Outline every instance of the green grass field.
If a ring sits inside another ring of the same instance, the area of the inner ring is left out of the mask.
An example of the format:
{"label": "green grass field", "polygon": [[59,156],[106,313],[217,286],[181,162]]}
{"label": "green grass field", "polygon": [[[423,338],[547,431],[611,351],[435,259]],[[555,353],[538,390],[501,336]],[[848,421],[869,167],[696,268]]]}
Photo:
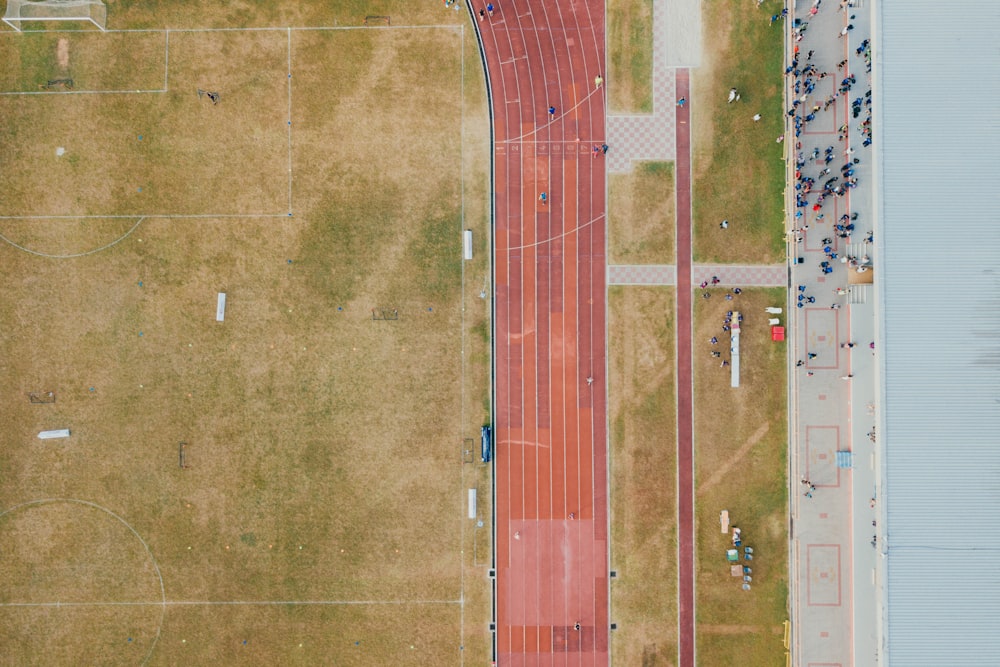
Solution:
{"label": "green grass field", "polygon": [[[0,135],[0,154],[17,166],[0,198],[0,247],[7,294],[0,304],[0,513],[0,626],[1,664],[319,664],[455,664],[489,657],[489,531],[466,517],[467,488],[479,488],[479,518],[490,518],[487,470],[462,451],[488,414],[488,303],[478,297],[487,276],[487,114],[474,36],[459,27],[466,15],[437,7],[413,11],[410,21],[448,26],[370,30],[169,32],[169,64],[164,71],[165,33],[135,33],[135,51],[122,33],[0,34],[0,54],[20,67],[0,80],[0,92],[30,91],[53,72],[70,72],[77,91],[167,85],[164,92],[0,96],[0,107],[12,121]],[[160,25],[203,4],[181,3],[154,15],[139,3],[121,2],[110,11],[118,27]],[[346,16],[317,4],[298,9],[249,12],[246,25]],[[462,229],[476,232],[475,260],[461,261]],[[216,9],[201,17],[205,26],[230,25],[233,18]],[[37,440],[38,430],[70,427],[68,440]],[[216,293],[229,295],[225,323],[215,322]],[[54,391],[55,404],[31,404],[31,391]],[[406,15],[401,2],[362,12]],[[218,106],[195,94],[198,88],[221,91]],[[59,38],[68,40],[68,65],[60,66]],[[373,320],[372,308],[397,314],[397,320]]]}
{"label": "green grass field", "polygon": [[[692,112],[694,251],[696,261],[726,263],[775,263],[784,260],[783,195],[785,174],[782,145],[775,141],[783,132],[782,85],[782,33],[779,25],[770,26],[767,13],[750,2],[735,3],[722,0],[707,0],[702,8],[704,26],[712,26],[711,48],[706,51],[704,65],[692,71],[692,97],[696,105]],[[728,104],[728,92],[733,86],[740,92],[741,100]],[[723,219],[729,220],[729,228],[723,231],[718,226]],[[757,112],[763,116],[759,122],[752,121]]]}
{"label": "green grass field", "polygon": [[[787,495],[786,344],[771,341],[764,307],[785,302],[784,289],[747,288],[731,302],[723,299],[724,289],[710,289],[712,299],[696,298],[694,342],[695,402],[696,578],[697,652],[703,664],[773,665],[783,661],[782,624],[788,617],[787,585],[788,569]],[[731,546],[730,536],[720,533],[719,513],[728,509],[732,526],[741,527],[745,545],[754,547],[752,590],[741,591],[742,580],[731,576],[724,552]],[[721,359],[710,356],[713,349],[726,350],[729,337],[720,327],[728,309],[745,313],[741,336],[741,365],[740,388],[730,387],[730,367],[720,367]],[[706,340],[717,335],[721,344],[712,347]]]}

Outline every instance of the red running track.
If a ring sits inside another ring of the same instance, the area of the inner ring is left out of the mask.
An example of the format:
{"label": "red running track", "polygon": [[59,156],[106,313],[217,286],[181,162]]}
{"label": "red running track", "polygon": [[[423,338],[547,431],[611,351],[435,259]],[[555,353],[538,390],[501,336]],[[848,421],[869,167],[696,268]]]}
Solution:
{"label": "red running track", "polygon": [[677,368],[677,432],[678,500],[678,583],[679,667],[695,667],[694,503],[692,338],[693,334],[692,299],[692,222],[690,124],[690,96],[689,73],[688,69],[678,69],[676,73],[676,96],[689,100],[687,105],[677,107],[676,120],[676,189],[677,213],[676,246],[677,268],[676,276]]}
{"label": "red running track", "polygon": [[490,81],[494,127],[496,438],[496,569],[497,659],[500,665],[605,665],[609,664],[608,511],[607,485],[605,159],[592,151],[605,140],[605,92],[593,80],[604,72],[605,26],[604,0],[544,3],[521,0],[494,0],[494,17],[478,22]]}

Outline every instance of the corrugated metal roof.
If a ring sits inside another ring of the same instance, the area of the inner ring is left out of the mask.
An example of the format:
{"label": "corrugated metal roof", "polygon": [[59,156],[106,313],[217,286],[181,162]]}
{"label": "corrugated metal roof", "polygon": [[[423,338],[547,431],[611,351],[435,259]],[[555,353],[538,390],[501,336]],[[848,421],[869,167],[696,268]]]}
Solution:
{"label": "corrugated metal roof", "polygon": [[876,241],[882,392],[878,445],[881,449],[886,568],[884,629],[888,664],[901,667],[1000,664],[1000,360],[1000,200],[993,195],[1000,187],[1000,2],[885,0],[876,8],[874,126],[879,187]]}

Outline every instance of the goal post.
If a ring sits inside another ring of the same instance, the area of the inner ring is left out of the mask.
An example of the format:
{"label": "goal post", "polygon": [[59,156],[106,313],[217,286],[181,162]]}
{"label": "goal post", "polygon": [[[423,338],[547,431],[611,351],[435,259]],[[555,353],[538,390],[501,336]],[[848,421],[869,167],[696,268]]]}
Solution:
{"label": "goal post", "polygon": [[103,32],[106,28],[107,8],[102,0],[7,0],[6,10],[2,19],[5,23],[15,30],[20,32],[22,28],[22,23],[40,21],[50,22],[61,21],[81,21],[90,22]]}

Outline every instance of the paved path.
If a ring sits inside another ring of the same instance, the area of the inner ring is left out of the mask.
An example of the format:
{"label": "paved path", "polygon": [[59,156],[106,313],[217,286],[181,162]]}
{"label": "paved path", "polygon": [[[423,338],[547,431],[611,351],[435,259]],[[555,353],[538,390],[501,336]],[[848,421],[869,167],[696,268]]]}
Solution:
{"label": "paved path", "polygon": [[[832,146],[836,157],[829,166],[836,176],[847,159],[860,158],[854,166],[859,185],[840,198],[829,197],[820,211],[814,211],[815,194],[808,195],[809,205],[796,210],[793,191],[789,195],[788,211],[803,211],[802,218],[790,217],[789,225],[801,227],[802,242],[792,241],[791,254],[804,263],[792,263],[790,393],[791,475],[790,509],[792,518],[790,590],[793,627],[792,663],[798,665],[867,665],[879,663],[877,628],[876,534],[875,475],[876,447],[868,436],[875,424],[875,357],[868,344],[873,340],[874,315],[871,286],[848,283],[875,273],[859,274],[833,259],[833,273],[822,274],[817,263],[827,260],[822,239],[833,238],[832,249],[842,256],[872,253],[862,240],[873,227],[871,149],[863,147],[859,124],[867,114],[852,117],[852,101],[872,88],[863,58],[854,53],[861,41],[872,36],[869,2],[844,14],[835,3],[823,3],[815,16],[809,16],[810,4],[801,1],[791,15],[809,23],[801,42],[799,64],[813,63],[819,71],[837,73],[820,81],[802,107],[824,102],[849,73],[857,78],[853,88],[804,127],[796,145],[785,140],[806,163],[801,172],[821,183],[831,175],[820,176],[825,148]],[[833,226],[844,213],[859,213],[852,239],[839,238]],[[837,467],[838,451],[852,455],[853,467]],[[838,141],[838,129],[846,122],[850,128],[847,141]],[[816,299],[797,308],[798,294]],[[806,497],[809,487],[800,482],[805,479],[817,488]],[[854,27],[845,37],[839,35],[848,23]],[[809,159],[816,147],[821,153],[820,160]],[[850,341],[858,344],[853,348],[841,347]],[[847,69],[836,67],[847,58]]]}
{"label": "paved path", "polygon": [[653,17],[654,26],[652,88],[653,112],[649,114],[609,114],[607,120],[608,144],[614,148],[608,154],[608,173],[622,173],[630,171],[634,161],[673,161],[676,156],[675,118],[674,109],[676,98],[674,69],[669,65],[667,47],[668,21],[667,0],[654,0]]}
{"label": "paved path", "polygon": [[504,0],[489,19],[477,22],[485,53],[494,122],[494,240],[496,415],[496,660],[503,665],[607,665],[609,661],[609,607],[607,461],[605,173],[604,156],[592,157],[592,144],[605,141],[604,88],[595,88],[594,78],[604,72],[604,1],[586,0],[572,4],[538,4],[523,0]]}
{"label": "paved path", "polygon": [[[787,264],[773,265],[712,265],[694,264],[692,279],[695,285],[718,277],[718,285],[727,287],[731,286],[746,287],[754,286],[771,287],[786,287],[788,283],[788,268]],[[672,265],[608,265],[608,285],[676,285],[676,267]]]}

